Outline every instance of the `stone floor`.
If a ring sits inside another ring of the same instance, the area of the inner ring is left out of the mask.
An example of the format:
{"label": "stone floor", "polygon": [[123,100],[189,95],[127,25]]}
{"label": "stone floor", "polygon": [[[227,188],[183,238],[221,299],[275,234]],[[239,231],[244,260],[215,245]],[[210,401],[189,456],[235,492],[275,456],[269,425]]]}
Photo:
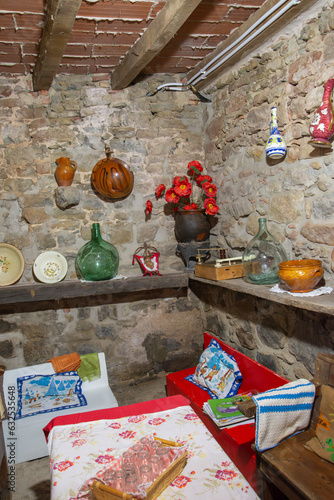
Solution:
{"label": "stone floor", "polygon": [[[11,497],[12,500],[50,500],[49,457],[39,459],[16,465],[15,475],[16,483],[16,490]],[[129,386],[118,389],[113,388],[114,394],[118,402],[119,406],[141,402],[159,398],[166,396],[165,381],[165,374],[160,374],[156,379],[136,385]]]}

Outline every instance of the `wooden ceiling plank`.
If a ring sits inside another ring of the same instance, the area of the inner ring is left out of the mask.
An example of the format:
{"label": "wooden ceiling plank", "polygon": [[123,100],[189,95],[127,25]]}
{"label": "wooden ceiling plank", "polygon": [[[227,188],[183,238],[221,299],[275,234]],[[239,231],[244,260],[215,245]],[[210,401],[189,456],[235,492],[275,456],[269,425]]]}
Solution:
{"label": "wooden ceiling plank", "polygon": [[[222,74],[224,70],[231,67],[270,38],[274,36],[277,31],[283,28],[304,11],[314,4],[314,0],[303,0],[298,4],[294,5],[291,9],[283,14],[281,18],[277,20],[269,27],[256,37],[242,49],[205,78],[199,81],[194,86],[199,90],[204,89],[210,85],[218,76]],[[195,66],[187,75],[188,82],[196,75],[216,57],[223,51],[232,45],[236,41],[277,3],[277,0],[268,0],[237,29],[216,47],[212,53]],[[220,60],[218,58],[214,65]],[[263,21],[260,26],[265,23]]]}
{"label": "wooden ceiling plank", "polygon": [[172,38],[190,15],[200,3],[202,0],[169,0],[143,34],[125,56],[114,71],[112,75],[112,89],[117,90],[122,89],[129,85],[140,72],[161,50]]}
{"label": "wooden ceiling plank", "polygon": [[39,50],[33,75],[33,85],[34,91],[44,90],[48,90],[51,86],[60,64],[67,45],[68,40],[77,14],[82,0],[49,0],[46,15],[46,19],[42,37],[40,43]]}

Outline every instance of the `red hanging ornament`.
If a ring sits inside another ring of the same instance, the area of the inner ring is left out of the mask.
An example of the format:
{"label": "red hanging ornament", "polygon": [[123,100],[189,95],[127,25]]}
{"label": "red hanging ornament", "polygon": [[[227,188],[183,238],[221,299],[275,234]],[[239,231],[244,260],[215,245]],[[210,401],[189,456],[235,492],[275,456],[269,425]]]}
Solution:
{"label": "red hanging ornament", "polygon": [[329,148],[333,147],[330,141],[334,134],[334,111],[333,100],[334,78],[327,81],[324,88],[323,100],[314,117],[309,128],[312,139],[309,143],[318,147]]}
{"label": "red hanging ornament", "polygon": [[[151,276],[155,275],[162,276],[159,272],[159,253],[155,247],[147,245],[146,241],[143,246],[138,248],[133,255],[133,259],[132,264],[137,260],[143,272],[143,276],[147,275]],[[138,254],[143,251],[143,255]]]}

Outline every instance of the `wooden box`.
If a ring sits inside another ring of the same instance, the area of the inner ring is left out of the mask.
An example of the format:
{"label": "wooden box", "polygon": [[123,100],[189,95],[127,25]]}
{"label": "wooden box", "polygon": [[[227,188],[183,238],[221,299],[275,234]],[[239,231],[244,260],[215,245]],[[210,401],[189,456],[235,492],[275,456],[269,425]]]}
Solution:
{"label": "wooden box", "polygon": [[201,264],[195,264],[195,276],[202,278],[216,281],[236,278],[243,277],[244,273],[242,264],[237,263],[229,265],[224,265],[220,267],[216,267],[215,263],[203,263]]}
{"label": "wooden box", "polygon": [[[187,460],[187,450],[181,456],[172,462],[169,466],[152,484],[146,491],[146,495],[145,500],[155,500],[174,480],[182,472]],[[91,487],[95,500],[136,500],[136,498],[130,494],[120,491],[108,486],[103,483],[95,480]],[[154,439],[161,441],[163,446],[176,447],[182,446],[182,444],[157,438]]]}

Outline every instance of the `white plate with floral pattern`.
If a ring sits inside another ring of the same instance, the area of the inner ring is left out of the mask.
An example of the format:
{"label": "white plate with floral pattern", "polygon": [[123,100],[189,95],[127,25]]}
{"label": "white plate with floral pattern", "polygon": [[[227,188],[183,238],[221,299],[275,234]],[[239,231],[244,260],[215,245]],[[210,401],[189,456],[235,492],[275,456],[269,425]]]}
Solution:
{"label": "white plate with floral pattern", "polygon": [[0,246],[0,286],[5,286],[10,285],[18,281],[21,277],[23,273],[25,265],[25,261],[23,256],[20,250],[13,245],[1,241]]}
{"label": "white plate with floral pattern", "polygon": [[68,265],[65,257],[58,252],[54,251],[45,251],[38,256],[34,261],[33,270],[35,277],[40,281],[44,283],[55,283],[60,281],[64,279],[66,275],[68,269]]}

